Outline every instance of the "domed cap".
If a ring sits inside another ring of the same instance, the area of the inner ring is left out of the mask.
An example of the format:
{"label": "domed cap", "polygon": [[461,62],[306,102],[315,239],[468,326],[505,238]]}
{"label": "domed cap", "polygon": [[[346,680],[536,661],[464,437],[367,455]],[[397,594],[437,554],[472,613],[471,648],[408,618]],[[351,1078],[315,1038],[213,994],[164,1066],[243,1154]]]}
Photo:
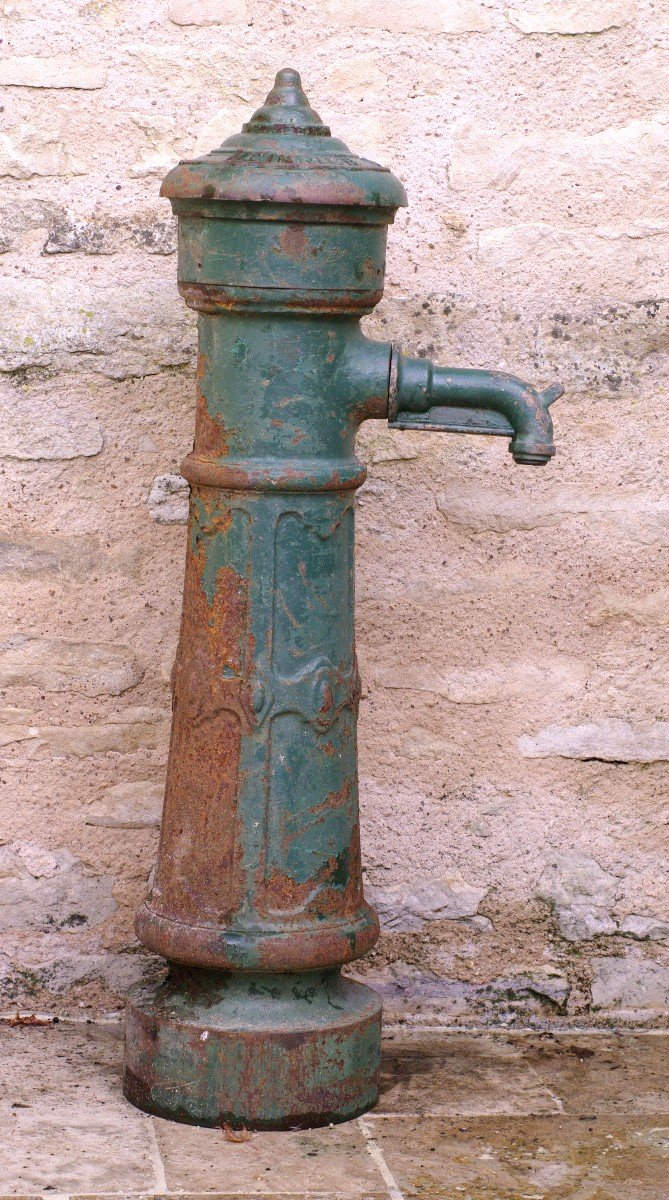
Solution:
{"label": "domed cap", "polygon": [[278,72],[274,85],[265,102],[244,126],[241,133],[227,139],[219,148],[200,158],[182,161],[164,180],[160,194],[172,200],[197,200],[340,206],[387,210],[385,220],[391,220],[395,210],[408,202],[402,185],[387,168],[353,154],[341,140],[332,137],[329,128],[312,108],[302,88],[299,74],[295,70],[285,69]]}

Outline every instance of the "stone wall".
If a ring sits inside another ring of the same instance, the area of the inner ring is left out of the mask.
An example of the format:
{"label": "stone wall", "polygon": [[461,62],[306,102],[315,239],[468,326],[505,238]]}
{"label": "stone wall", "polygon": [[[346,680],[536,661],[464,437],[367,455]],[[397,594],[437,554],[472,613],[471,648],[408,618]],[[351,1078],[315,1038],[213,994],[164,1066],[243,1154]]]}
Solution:
{"label": "stone wall", "polygon": [[667,882],[669,722],[669,517],[664,448],[669,365],[667,154],[669,150],[669,7],[665,0],[463,0],[88,0],[11,0],[2,6],[0,449],[3,492],[0,741],[0,975],[5,1007],[111,1010],[131,980],[154,968],[135,943],[131,923],[155,855],[169,723],[169,682],[180,607],[186,494],[177,467],[192,438],[194,322],[175,291],[174,229],[159,179],[180,156],[211,148],[249,117],[282,65],[300,68],[313,105],[354,150],[388,163],[406,184],[411,204],[391,230],[387,295],[367,328],[441,362],[510,370],[543,386],[559,377],[567,393],[554,409],[560,456],[542,471],[514,467],[502,440],[393,433],[371,422],[359,442],[370,471],[359,505],[358,631],[365,690],[361,716],[361,785],[367,881],[385,924],[379,948],[359,969],[387,995],[389,1011],[428,1021],[662,1022],[669,1007],[669,916]]}

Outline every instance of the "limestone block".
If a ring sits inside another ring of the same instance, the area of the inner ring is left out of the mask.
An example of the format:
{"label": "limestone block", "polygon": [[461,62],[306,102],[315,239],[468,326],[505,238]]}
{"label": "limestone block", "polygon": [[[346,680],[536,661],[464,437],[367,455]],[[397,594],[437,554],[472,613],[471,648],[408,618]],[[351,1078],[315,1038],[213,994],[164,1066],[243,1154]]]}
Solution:
{"label": "limestone block", "polygon": [[437,733],[424,727],[414,719],[409,729],[403,733],[401,740],[397,746],[397,752],[403,757],[416,759],[421,762],[430,760],[439,761],[447,761],[454,755],[458,753],[459,748],[455,736],[449,736],[444,733]]}
{"label": "limestone block", "polygon": [[85,927],[99,924],[116,910],[112,894],[113,879],[88,874],[78,859],[65,849],[46,851],[29,843],[16,842],[0,847],[0,929],[20,929],[76,931]]}
{"label": "limestone block", "polygon": [[631,914],[623,919],[619,925],[619,932],[641,941],[669,941],[669,922],[660,918],[653,916]]}
{"label": "limestone block", "polygon": [[81,759],[110,752],[130,754],[140,750],[160,751],[159,759],[161,763],[166,761],[171,723],[168,714],[140,707],[136,709],[127,709],[122,716],[81,726],[54,725],[50,726],[36,726],[29,723],[26,715],[20,722],[9,713],[0,714],[0,745],[7,745],[28,740],[32,742],[30,757],[37,760],[59,757],[71,757]]}
{"label": "limestone block", "polygon": [[88,982],[101,982],[123,997],[130,986],[149,976],[163,965],[160,961],[147,954],[134,952],[120,953],[109,951],[102,953],[82,953],[75,951],[64,952],[60,947],[58,952],[47,957],[34,955],[15,957],[1,983],[0,992],[10,995],[24,986],[25,973],[29,973],[32,983],[56,995],[60,995],[76,985]]}
{"label": "limestone block", "polygon": [[608,619],[619,617],[628,618],[641,625],[659,626],[663,627],[669,624],[669,588],[652,589],[644,594],[636,596],[607,585],[599,585],[600,601],[590,619],[593,624],[598,624]]}
{"label": "limestone block", "polygon": [[175,156],[171,148],[165,147],[145,154],[128,166],[128,174],[131,179],[142,179],[154,177],[162,179],[175,164]]}
{"label": "limestone block", "polygon": [[119,223],[114,221],[88,221],[67,210],[62,210],[55,214],[55,218],[51,221],[48,236],[42,249],[43,254],[60,254],[80,252],[91,254],[113,254],[119,249],[121,242],[119,235]]}
{"label": "limestone block", "polygon": [[582,691],[587,678],[587,668],[581,660],[564,657],[539,663],[530,661],[492,662],[483,667],[440,672],[431,664],[419,661],[402,664],[365,665],[364,678],[373,678],[375,687],[432,693],[443,697],[453,704],[476,705],[502,704],[525,698],[529,695],[573,697]]}
{"label": "limestone block", "polygon": [[103,436],[98,419],[80,403],[69,401],[64,397],[54,398],[53,394],[46,395],[35,389],[13,387],[9,384],[0,384],[0,457],[28,460],[64,460],[97,455],[103,449]]}
{"label": "limestone block", "polygon": [[143,669],[138,659],[126,647],[103,643],[82,643],[40,638],[29,638],[21,635],[0,646],[0,687],[29,686],[52,692],[73,692],[91,696],[111,695],[117,696],[138,684],[143,677]]}
{"label": "limestone block", "polygon": [[139,268],[132,258],[120,268],[114,255],[97,258],[94,270],[76,271],[68,264],[57,270],[53,258],[43,258],[45,277],[0,274],[0,304],[4,316],[0,329],[0,371],[15,371],[34,366],[73,370],[78,366],[116,379],[151,374],[168,367],[190,362],[196,342],[195,323],[176,291],[171,262],[155,257],[150,272]]}
{"label": "limestone block", "polygon": [[157,523],[166,524],[186,524],[188,516],[190,489],[188,483],[181,475],[158,475],[154,480],[147,501],[147,505],[150,515]]}
{"label": "limestone block", "polygon": [[628,1009],[632,1010],[665,1009],[669,1006],[669,966],[640,958],[631,953],[620,957],[601,958],[594,963],[594,975],[592,985],[592,1009]]}
{"label": "limestone block", "polygon": [[33,88],[63,88],[91,90],[104,87],[107,77],[106,67],[100,62],[85,62],[80,56],[55,55],[42,57],[29,56],[17,57],[8,57],[0,61],[0,85],[23,86]]}
{"label": "limestone block", "polygon": [[565,727],[554,725],[547,727],[534,736],[522,736],[517,743],[522,756],[530,758],[561,757],[574,759],[616,762],[652,762],[669,761],[669,721],[641,721],[633,723],[622,719],[607,719],[599,722]]}
{"label": "limestone block", "polygon": [[21,574],[38,575],[44,572],[59,572],[59,558],[53,551],[21,541],[8,540],[0,540],[0,574]]}
{"label": "limestone block", "polygon": [[[666,212],[660,200],[664,164],[669,150],[669,113],[661,110],[652,116],[632,119],[589,133],[547,130],[530,126],[528,133],[499,131],[485,123],[464,121],[455,126],[448,175],[449,186],[455,192],[484,197],[487,191],[511,198],[510,207],[515,218],[524,224],[513,243],[510,221],[506,233],[499,231],[489,245],[484,237],[479,252],[494,263],[493,251],[502,255],[495,243],[504,241],[505,256],[539,253],[544,241],[544,250],[575,247],[583,259],[597,253],[611,260],[611,250],[629,257],[635,250],[649,252],[651,248],[629,243],[658,236],[667,229]],[[594,230],[602,230],[601,237],[592,237]],[[602,268],[610,269],[609,260]],[[607,235],[612,244],[605,245]]]}
{"label": "limestone block", "polygon": [[396,159],[399,144],[407,137],[408,121],[402,114],[394,113],[391,121],[386,113],[352,111],[350,104],[348,108],[328,109],[328,122],[342,140],[355,152],[361,154],[365,157],[397,171],[399,170]]}
{"label": "limestone block", "polygon": [[362,0],[324,0],[320,7],[325,18],[334,23],[357,28],[375,28],[394,33],[422,32],[459,34],[487,32],[493,26],[490,12],[476,0],[418,0],[413,4],[407,4],[402,0],[385,0],[382,4],[372,5]]}
{"label": "limestone block", "polygon": [[249,104],[235,103],[231,102],[223,106],[202,126],[198,130],[194,141],[188,145],[188,153],[194,157],[200,155],[207,154],[229,137],[238,133],[241,127],[249,118]]}
{"label": "limestone block", "polygon": [[[623,183],[629,189],[642,192],[650,178],[657,180],[661,169],[660,159],[669,139],[669,114],[661,111],[647,118],[636,118],[625,124],[612,125],[593,133],[564,132],[502,134],[465,120],[454,127],[451,159],[448,172],[451,189],[460,192],[478,191],[484,188],[504,190],[513,184],[523,189],[536,180],[542,181],[547,193],[564,181],[579,182],[584,191],[589,192],[608,183],[607,194]],[[624,175],[623,180],[607,179],[608,174],[616,169]]]}
{"label": "limestone block", "polygon": [[640,224],[631,229],[611,227],[594,230],[556,227],[543,222],[485,229],[479,234],[477,256],[482,268],[492,274],[496,284],[509,287],[545,288],[544,280],[550,277],[552,294],[556,298],[565,292],[604,289],[604,296],[641,296],[650,292],[662,294],[669,284],[669,226],[665,223],[644,227]]}
{"label": "limestone block", "polygon": [[64,143],[59,132],[39,129],[24,121],[9,132],[0,134],[0,177],[8,177],[21,180],[27,180],[33,177],[47,177],[80,175],[85,173],[86,169],[85,165],[71,153]]}
{"label": "limestone block", "polygon": [[378,54],[357,54],[355,55],[338,55],[331,68],[328,78],[328,84],[335,96],[339,99],[348,93],[358,93],[365,96],[378,90],[385,81],[379,70],[379,59]]}
{"label": "limestone block", "polygon": [[448,522],[478,532],[490,532],[504,533],[514,530],[525,530],[548,527],[559,523],[562,518],[561,506],[553,497],[544,503],[518,495],[510,495],[472,485],[459,486],[439,492],[436,499],[437,510]]}
{"label": "limestone block", "polygon": [[377,428],[377,422],[368,422],[363,428],[358,444],[366,462],[374,465],[387,462],[402,462],[413,461],[420,458],[420,450],[416,443],[415,435],[407,434],[394,430]]}
{"label": "limestone block", "polygon": [[84,820],[86,824],[100,827],[134,829],[143,828],[156,828],[160,826],[165,785],[148,780],[143,781],[120,783],[105,789],[98,798],[94,800],[84,813]]}
{"label": "limestone block", "polygon": [[530,993],[546,999],[556,1007],[559,1011],[564,1012],[572,990],[568,977],[559,970],[537,967],[528,969],[525,975],[520,973],[514,977],[512,985],[515,990],[522,990],[524,986]]}
{"label": "limestone block", "polygon": [[246,0],[169,0],[168,7],[168,17],[174,24],[185,25],[207,26],[221,24],[229,24],[248,21],[248,12]]}
{"label": "limestone block", "polygon": [[177,247],[177,229],[176,220],[168,215],[163,217],[155,214],[137,214],[129,224],[128,228],[133,243],[141,249],[150,254],[170,255],[176,253]]}
{"label": "limestone block", "polygon": [[560,932],[565,939],[571,942],[577,942],[616,931],[616,924],[611,915],[611,908],[615,901],[619,886],[619,880],[601,867],[596,860],[580,850],[572,850],[565,853],[555,854],[542,873],[536,891],[537,898],[549,903],[555,914]]}
{"label": "limestone block", "polygon": [[135,542],[116,542],[109,546],[103,544],[99,536],[85,534],[27,537],[17,538],[15,530],[4,535],[0,530],[0,575],[33,576],[52,574],[70,579],[86,579],[94,575],[106,577],[119,576],[137,580],[147,555],[147,548]]}
{"label": "limestone block", "polygon": [[417,880],[414,884],[385,887],[366,885],[367,898],[377,912],[383,929],[392,932],[418,931],[427,922],[437,920],[454,920],[476,916],[481,903],[487,894],[487,888],[479,888],[466,883],[456,871],[438,880]]}
{"label": "limestone block", "polygon": [[364,977],[384,998],[385,1016],[396,1015],[414,1022],[418,1012],[425,1021],[428,1012],[435,1024],[466,1024],[471,1028],[473,1013],[476,1025],[507,1026],[516,1020],[526,1026],[528,1017],[544,1017],[557,1011],[564,1011],[571,989],[565,977],[539,967],[530,972],[520,971],[501,974],[484,983],[467,983],[450,976],[440,977],[433,971],[426,971],[399,960],[381,970],[375,969]]}
{"label": "limestone block", "polygon": [[531,0],[528,9],[507,9],[507,17],[513,27],[526,34],[544,33],[574,35],[588,33],[597,33],[613,28],[620,28],[634,19],[636,6],[633,0],[542,0]]}
{"label": "limestone block", "polygon": [[35,739],[38,735],[38,729],[28,724],[30,714],[22,712],[18,719],[11,719],[17,715],[10,710],[5,709],[0,722],[0,748],[20,742]]}
{"label": "limestone block", "polygon": [[642,492],[609,491],[604,484],[588,492],[585,487],[577,489],[557,489],[545,498],[505,492],[493,486],[483,489],[474,485],[461,484],[457,487],[437,493],[436,509],[448,523],[468,529],[474,533],[490,532],[504,534],[518,530],[533,530],[562,524],[568,521],[579,520],[623,539],[642,544],[669,544],[669,502],[664,498],[655,500]]}
{"label": "limestone block", "polygon": [[38,758],[50,755],[68,757],[83,758],[112,751],[123,754],[128,754],[143,749],[163,751],[161,762],[166,759],[171,723],[169,716],[140,708],[134,711],[129,709],[119,718],[84,726],[60,726],[40,727],[37,732],[37,740],[34,756]]}

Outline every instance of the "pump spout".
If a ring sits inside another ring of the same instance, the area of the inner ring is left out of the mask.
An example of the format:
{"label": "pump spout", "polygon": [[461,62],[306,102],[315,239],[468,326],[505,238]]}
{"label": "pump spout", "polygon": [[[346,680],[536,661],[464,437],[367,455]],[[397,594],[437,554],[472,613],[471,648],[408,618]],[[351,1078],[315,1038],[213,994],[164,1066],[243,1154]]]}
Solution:
{"label": "pump spout", "polygon": [[389,424],[395,428],[475,433],[511,437],[509,449],[518,464],[543,465],[555,454],[552,420],[548,411],[550,405],[563,394],[562,385],[555,384],[540,392],[514,376],[503,373],[469,369],[451,369],[434,366],[430,361],[405,357],[395,346],[392,353],[389,410]]}

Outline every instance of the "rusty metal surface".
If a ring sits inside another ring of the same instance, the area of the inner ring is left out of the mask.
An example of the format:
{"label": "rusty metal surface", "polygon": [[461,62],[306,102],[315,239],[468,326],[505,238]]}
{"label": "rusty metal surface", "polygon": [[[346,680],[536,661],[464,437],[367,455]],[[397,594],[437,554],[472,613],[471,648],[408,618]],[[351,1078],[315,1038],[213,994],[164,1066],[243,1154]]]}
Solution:
{"label": "rusty metal surface", "polygon": [[195,449],[182,468],[192,485],[183,621],[175,672],[173,729],[158,867],[152,897],[137,919],[141,940],[168,958],[206,967],[292,970],[336,965],[365,953],[376,940],[379,925],[362,896],[356,762],[356,721],[360,688],[355,655],[353,619],[353,490],[364,480],[364,469],[354,455],[355,430],[366,411],[374,411],[387,385],[390,347],[367,342],[354,322],[274,317],[266,322],[231,313],[227,318],[201,316]]}
{"label": "rusty metal surface", "polygon": [[128,1003],[124,1092],[138,1108],[165,1118],[192,1124],[257,1130],[313,1127],[351,1119],[375,1104],[378,1094],[381,1001],[367,988],[331,972],[262,975],[230,974],[174,970],[166,983],[157,990],[133,988]]}
{"label": "rusty metal surface", "polygon": [[278,1128],[347,1119],[375,1102],[381,1004],[369,989],[339,978],[339,966],[366,953],[378,938],[378,921],[363,895],[359,828],[356,729],[360,688],[354,640],[354,496],[366,473],[355,455],[355,436],[362,420],[388,418],[405,427],[454,428],[509,435],[517,461],[542,462],[553,452],[548,396],[509,376],[436,368],[364,337],[359,320],[382,296],[387,227],[406,195],[389,171],[349,154],[310,108],[295,72],[285,70],[245,131],[212,154],[171,171],[163,188],[179,218],[179,287],[186,302],[200,313],[195,444],[182,466],[191,494],[182,624],[173,680],[173,723],[159,855],[152,894],[136,916],[138,937],[173,965],[165,986],[135,989],[128,1003],[126,1095],[141,1108],[178,1120]]}
{"label": "rusty metal surface", "polygon": [[278,204],[306,206],[342,206],[352,209],[348,223],[361,221],[361,210],[380,210],[379,219],[384,225],[391,221],[397,208],[407,203],[404,187],[385,167],[353,154],[343,142],[331,136],[329,128],[311,108],[301,86],[299,73],[284,69],[278,74],[273,88],[265,102],[238,134],[226,140],[223,145],[206,156],[180,163],[163,182],[161,194],[177,202],[194,200],[264,203],[270,199]]}

